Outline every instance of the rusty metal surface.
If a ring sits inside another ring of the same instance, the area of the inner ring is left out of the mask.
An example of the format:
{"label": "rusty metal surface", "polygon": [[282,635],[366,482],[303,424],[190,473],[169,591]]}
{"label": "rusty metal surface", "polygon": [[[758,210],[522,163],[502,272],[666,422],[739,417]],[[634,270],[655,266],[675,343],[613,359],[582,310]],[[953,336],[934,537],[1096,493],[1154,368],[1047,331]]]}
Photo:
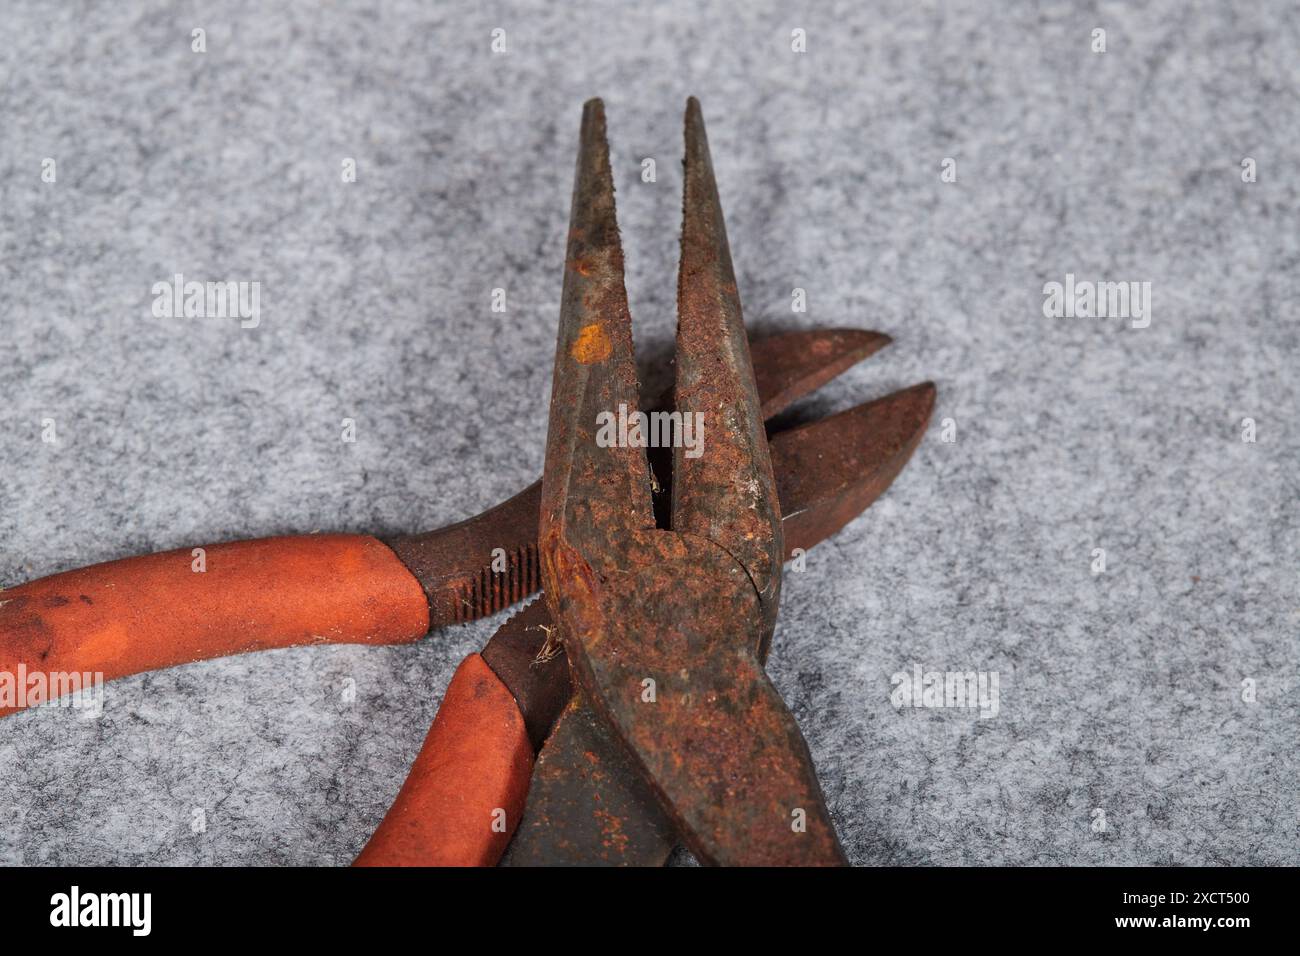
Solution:
{"label": "rusty metal surface", "polygon": [[[536,531],[541,489],[539,481],[505,501],[469,519],[429,532],[383,539],[420,583],[430,603],[430,629],[486,617],[522,600],[541,588],[536,542]],[[506,569],[500,572],[493,569],[493,553],[496,548],[505,551]]]}
{"label": "rusty metal surface", "polygon": [[576,693],[560,716],[535,765],[523,818],[500,865],[507,866],[571,865],[610,866],[662,866],[678,842],[675,826],[641,778],[638,767],[602,719]]}
{"label": "rusty metal surface", "polygon": [[691,100],[687,113],[687,188],[679,294],[678,379],[674,398],[678,409],[712,416],[713,426],[699,459],[674,453],[673,532],[654,527],[649,466],[640,447],[599,447],[595,433],[600,412],[637,407],[637,389],[602,105],[592,100],[584,110],[556,357],[539,538],[543,583],[568,653],[575,683],[621,741],[689,847],[706,863],[837,864],[844,861],[802,735],[758,661],[774,624],[782,551],[776,491],[698,104]]}
{"label": "rusty metal surface", "polygon": [[539,598],[517,613],[498,629],[480,654],[513,695],[524,718],[527,731],[535,751],[540,750],[559,714],[571,697],[571,685],[567,660],[561,647],[554,655],[543,656],[542,652],[554,624],[546,601]]}
{"label": "rusty metal surface", "polygon": [[[600,448],[597,439],[599,417],[621,411],[635,415],[640,404],[623,270],[623,256],[614,209],[614,190],[607,149],[603,104],[593,99],[584,106],[565,266],[539,524],[539,549],[544,587],[553,612],[560,612],[561,593],[568,602],[570,592],[595,596],[601,575],[654,553],[650,467],[643,449],[629,445]],[[565,614],[554,614],[564,628]]]}
{"label": "rusty metal surface", "polygon": [[786,332],[750,340],[749,348],[754,377],[763,417],[767,419],[779,414],[800,398],[816,390],[849,368],[890,344],[892,338],[882,333],[862,329],[829,328]]}
{"label": "rusty metal surface", "polygon": [[680,444],[673,453],[671,526],[675,532],[699,534],[727,552],[746,572],[758,597],[761,625],[755,636],[758,653],[765,653],[775,625],[780,590],[782,553],[779,506],[735,277],[700,104],[693,96],[686,106],[683,215],[678,286],[678,314],[674,407],[685,415],[701,413],[711,436],[698,458]]}
{"label": "rusty metal surface", "polygon": [[660,564],[608,581],[604,629],[597,636],[584,629],[568,645],[576,683],[593,692],[593,703],[636,757],[646,779],[694,853],[706,863],[758,865],[825,864],[843,861],[802,734],[761,667],[753,645],[738,646],[737,637],[753,638],[762,610],[742,569],[720,549],[691,546],[687,537],[657,537]]}
{"label": "rusty metal surface", "polygon": [[782,509],[787,558],[795,547],[807,550],[839,530],[879,497],[904,467],[924,435],[935,400],[935,386],[927,382],[892,393],[882,398],[780,433],[771,440],[772,457]]}

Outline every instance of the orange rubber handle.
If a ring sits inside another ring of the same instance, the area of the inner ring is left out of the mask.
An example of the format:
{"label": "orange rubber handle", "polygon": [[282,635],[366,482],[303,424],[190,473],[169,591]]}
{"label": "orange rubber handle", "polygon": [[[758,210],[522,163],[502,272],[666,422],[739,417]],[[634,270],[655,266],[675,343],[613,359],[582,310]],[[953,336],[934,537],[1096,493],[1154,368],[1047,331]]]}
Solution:
{"label": "orange rubber handle", "polygon": [[535,757],[523,718],[512,695],[479,654],[466,656],[450,682],[432,727],[395,802],[354,864],[358,866],[493,866],[500,860],[522,815]]}
{"label": "orange rubber handle", "polygon": [[[419,639],[429,630],[428,601],[419,583],[389,548],[373,537],[360,535],[311,535],[263,539],[208,546],[200,560],[190,548],[109,562],[40,579],[0,592],[0,672],[101,673],[104,681],[149,670],[250,651],[318,643],[392,644]],[[0,716],[22,709],[0,699]],[[40,702],[27,697],[26,706]]]}

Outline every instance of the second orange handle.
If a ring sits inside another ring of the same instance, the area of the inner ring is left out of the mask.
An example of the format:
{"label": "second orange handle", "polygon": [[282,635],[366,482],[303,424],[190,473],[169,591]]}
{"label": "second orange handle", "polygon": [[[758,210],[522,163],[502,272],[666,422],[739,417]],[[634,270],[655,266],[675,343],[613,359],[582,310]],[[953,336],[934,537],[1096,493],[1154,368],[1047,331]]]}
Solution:
{"label": "second orange handle", "polygon": [[498,862],[522,815],[535,757],[520,711],[511,693],[478,653],[467,656],[453,676],[425,742],[395,802],[356,861],[356,866],[492,866]]}

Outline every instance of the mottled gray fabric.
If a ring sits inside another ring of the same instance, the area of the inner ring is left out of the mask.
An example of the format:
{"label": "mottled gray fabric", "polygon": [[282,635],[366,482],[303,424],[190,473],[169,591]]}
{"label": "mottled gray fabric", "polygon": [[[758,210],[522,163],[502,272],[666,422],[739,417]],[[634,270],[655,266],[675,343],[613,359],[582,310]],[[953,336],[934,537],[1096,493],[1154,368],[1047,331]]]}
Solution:
{"label": "mottled gray fabric", "polygon": [[[540,473],[577,128],[584,98],[606,98],[638,345],[650,380],[669,350],[674,322],[682,111],[687,94],[702,98],[748,323],[761,331],[847,323],[887,331],[896,343],[816,396],[812,412],[834,411],[928,377],[940,388],[933,426],[909,467],[877,505],[787,575],[770,672],[804,729],[847,851],[855,864],[1299,864],[1297,355],[1300,20],[1293,4],[841,3],[800,10],[783,4],[295,3],[5,3],[0,59],[0,324],[0,585],[150,550],[293,531],[417,531],[466,517],[516,491]],[[0,720],[0,861],[11,863],[348,863],[394,798],[457,662],[486,641],[499,619],[439,632],[414,647],[296,649],[189,666],[110,684],[100,719],[48,708]],[[219,318],[155,318],[151,286],[174,276],[261,282],[260,326]],[[891,674],[923,669],[998,672],[999,713],[893,707]],[[1044,317],[1043,285],[1077,279],[1151,282],[1151,320]],[[356,443],[340,441],[341,419],[356,419]],[[807,313],[791,312],[793,288],[807,290]],[[205,28],[207,53],[192,52],[192,29]],[[657,182],[640,181],[644,158],[656,159]],[[492,289],[506,289],[506,313],[492,312]],[[956,160],[957,182],[940,181],[944,158]],[[1242,182],[1244,157],[1257,161],[1257,182]],[[357,182],[341,182],[344,159],[356,159]],[[806,54],[790,50],[794,29],[806,30]],[[1094,27],[1106,29],[1106,53],[1092,52]]]}

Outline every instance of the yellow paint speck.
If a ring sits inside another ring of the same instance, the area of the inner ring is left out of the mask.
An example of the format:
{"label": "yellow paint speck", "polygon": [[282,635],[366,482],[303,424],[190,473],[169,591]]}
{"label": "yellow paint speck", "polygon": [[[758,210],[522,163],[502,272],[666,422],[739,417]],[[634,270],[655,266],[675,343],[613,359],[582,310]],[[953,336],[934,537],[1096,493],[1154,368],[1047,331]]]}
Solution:
{"label": "yellow paint speck", "polygon": [[583,364],[589,364],[606,360],[612,352],[612,346],[608,336],[599,323],[591,323],[582,328],[570,351],[574,359]]}

